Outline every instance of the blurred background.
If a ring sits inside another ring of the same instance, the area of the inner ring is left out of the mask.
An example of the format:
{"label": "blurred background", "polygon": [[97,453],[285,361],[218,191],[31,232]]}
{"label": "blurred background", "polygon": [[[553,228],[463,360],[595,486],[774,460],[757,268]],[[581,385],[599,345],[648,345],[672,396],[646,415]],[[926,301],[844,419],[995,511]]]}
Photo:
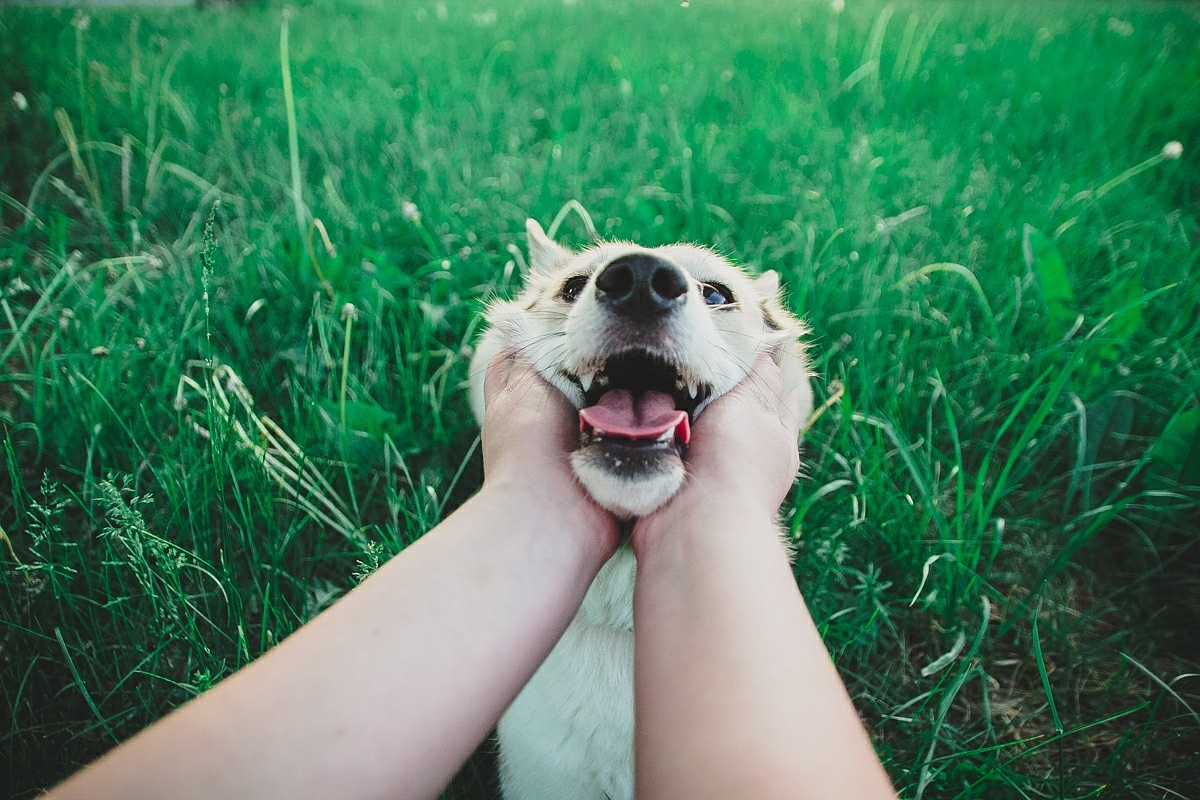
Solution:
{"label": "blurred background", "polygon": [[[904,798],[1195,797],[1200,789],[1200,548],[1200,8],[1190,3],[695,0],[525,0],[410,2],[312,0],[308,3],[0,4],[0,797],[29,798],[270,648],[447,515],[480,485],[477,430],[465,397],[468,362],[486,302],[520,290],[527,216],[577,247],[599,234],[653,245],[687,239],[713,247],[750,269],[780,271],[790,307],[810,322],[818,401],[830,402],[805,439],[805,471],[783,516],[796,548],[795,575],[887,768]],[[485,741],[445,796],[496,797],[493,745]]]}

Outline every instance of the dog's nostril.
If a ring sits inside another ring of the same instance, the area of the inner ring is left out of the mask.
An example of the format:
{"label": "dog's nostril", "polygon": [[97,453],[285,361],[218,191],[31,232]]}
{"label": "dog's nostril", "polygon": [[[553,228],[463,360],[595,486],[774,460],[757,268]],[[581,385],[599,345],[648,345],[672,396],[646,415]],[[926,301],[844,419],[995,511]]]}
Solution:
{"label": "dog's nostril", "polygon": [[672,300],[686,294],[688,287],[687,281],[679,268],[663,266],[658,268],[654,273],[651,282],[654,293],[667,300]]}
{"label": "dog's nostril", "polygon": [[629,264],[617,261],[607,266],[596,279],[596,288],[606,294],[616,298],[622,298],[628,296],[631,292],[634,280],[633,271]]}

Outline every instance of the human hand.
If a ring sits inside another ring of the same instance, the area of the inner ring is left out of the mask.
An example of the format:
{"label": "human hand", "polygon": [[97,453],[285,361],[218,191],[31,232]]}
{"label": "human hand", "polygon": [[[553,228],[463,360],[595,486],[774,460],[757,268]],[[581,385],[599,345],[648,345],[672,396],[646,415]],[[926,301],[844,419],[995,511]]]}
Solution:
{"label": "human hand", "polygon": [[546,508],[560,510],[588,525],[609,529],[615,543],[617,523],[610,513],[596,505],[575,478],[568,457],[578,444],[579,428],[578,413],[565,396],[542,377],[524,356],[513,350],[505,350],[494,357],[488,366],[484,384],[485,414],[482,429],[482,447],[486,487],[496,487],[508,494],[524,495],[531,504],[531,511]]}
{"label": "human hand", "polygon": [[791,387],[786,393],[781,368],[769,355],[764,353],[758,356],[749,374],[738,386],[706,408],[694,427],[687,458],[693,482],[706,491],[737,488],[758,495],[773,513],[784,500],[800,468],[798,441],[801,424],[801,387]]}
{"label": "human hand", "polygon": [[747,377],[739,385],[706,408],[694,424],[687,456],[688,478],[680,492],[662,508],[640,521],[632,534],[635,551],[646,529],[670,526],[678,515],[713,501],[726,505],[734,504],[746,514],[773,516],[791,488],[800,467],[798,441],[801,424],[801,387],[785,387],[781,368],[768,354],[760,354]]}

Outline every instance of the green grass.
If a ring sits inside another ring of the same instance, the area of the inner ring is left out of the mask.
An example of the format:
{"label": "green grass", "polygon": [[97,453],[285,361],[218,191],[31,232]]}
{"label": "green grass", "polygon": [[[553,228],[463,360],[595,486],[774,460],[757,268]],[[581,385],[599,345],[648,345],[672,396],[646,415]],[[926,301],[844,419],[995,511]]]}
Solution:
{"label": "green grass", "polygon": [[[806,470],[785,519],[799,537],[795,573],[887,766],[905,798],[1195,797],[1200,771],[1200,494],[1200,157],[1200,17],[1189,4],[853,2],[838,16],[825,3],[507,0],[490,3],[338,3],[323,0],[293,8],[286,32],[291,92],[284,91],[280,8],[139,11],[0,8],[0,649],[0,794],[27,798],[264,652],[458,505],[481,481],[463,383],[483,303],[520,287],[523,219],[550,220],[577,199],[603,234],[654,244],[684,239],[711,244],[751,267],[780,270],[793,307],[812,323],[819,399],[845,387],[806,437]],[[486,744],[448,794],[487,797],[493,780]],[[560,234],[581,244],[586,230],[572,214]],[[1170,140],[1184,143],[1181,160],[1158,156]]]}

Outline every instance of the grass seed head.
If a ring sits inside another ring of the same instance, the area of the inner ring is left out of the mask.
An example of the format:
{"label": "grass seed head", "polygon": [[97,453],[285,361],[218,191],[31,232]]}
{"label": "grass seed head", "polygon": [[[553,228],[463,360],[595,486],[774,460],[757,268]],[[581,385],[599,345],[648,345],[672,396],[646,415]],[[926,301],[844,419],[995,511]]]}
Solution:
{"label": "grass seed head", "polygon": [[1182,142],[1176,141],[1171,141],[1164,145],[1161,154],[1163,159],[1168,160],[1175,160],[1181,157],[1183,150]]}

